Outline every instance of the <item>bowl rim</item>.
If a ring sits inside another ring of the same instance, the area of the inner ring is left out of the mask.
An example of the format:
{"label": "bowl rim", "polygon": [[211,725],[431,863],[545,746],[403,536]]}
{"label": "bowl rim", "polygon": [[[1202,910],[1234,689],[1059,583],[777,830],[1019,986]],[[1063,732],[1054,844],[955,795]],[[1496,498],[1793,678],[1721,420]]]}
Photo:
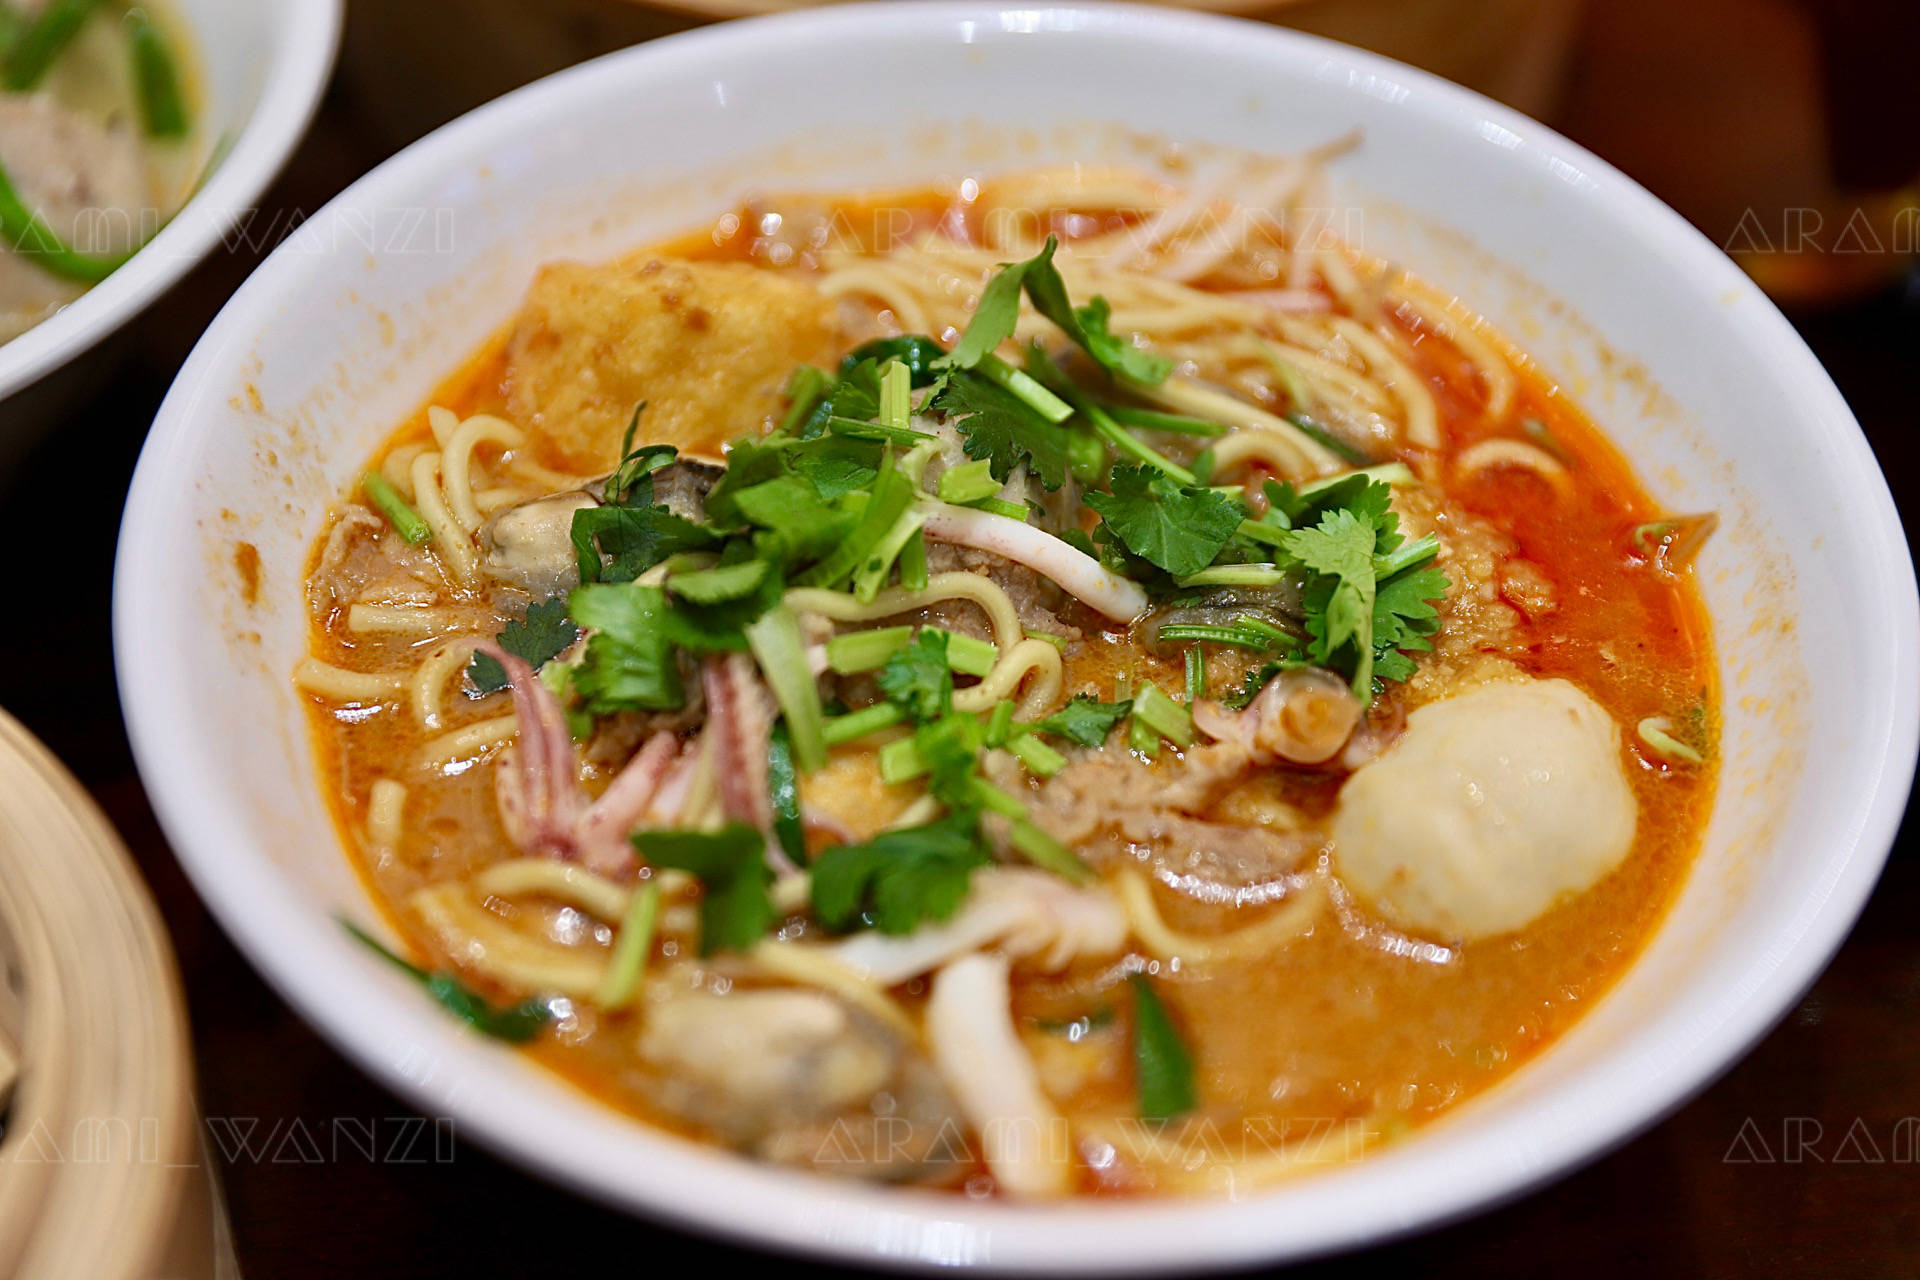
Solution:
{"label": "bowl rim", "polygon": [[0,347],[0,403],[88,352],[147,308],[205,258],[237,226],[286,163],[314,116],[333,65],[341,35],[345,0],[278,0],[276,43],[262,78],[262,92],[228,151],[207,181],[147,243],[110,275],[54,314]]}
{"label": "bowl rim", "polygon": [[[1635,1080],[1632,1096],[1590,1075],[1447,1140],[1444,1177],[1419,1142],[1248,1199],[1069,1204],[1042,1209],[856,1185],[752,1165],[627,1121],[594,1129],[552,1094],[526,1095],[529,1066],[462,1034],[369,959],[348,959],[316,981],[311,960],[345,950],[268,860],[253,854],[168,722],[191,707],[133,624],[166,603],[160,528],[210,430],[197,410],[270,307],[289,252],[284,246],[252,275],[204,335],[163,404],[136,473],[121,533],[114,589],[114,645],[131,741],[157,815],[195,887],[247,958],[291,1005],[375,1079],[423,1109],[452,1112],[469,1135],[524,1167],[611,1205],[711,1235],[837,1260],[916,1268],[969,1264],[1016,1272],[1219,1268],[1294,1259],[1385,1240],[1495,1205],[1590,1160],[1654,1123],[1722,1073],[1787,1012],[1836,951],[1876,882],[1904,809],[1920,736],[1920,607],[1903,530],[1873,454],[1830,377],[1780,313],[1735,266],[1677,214],[1598,157],[1513,111],[1420,71],[1330,41],[1216,15],[1124,5],[1069,3],[1020,11],[1029,31],[1066,25],[1185,49],[1198,56],[1227,43],[1303,53],[1342,69],[1416,86],[1424,96],[1525,137],[1528,147],[1598,178],[1611,212],[1710,295],[1748,300],[1738,341],[1781,366],[1785,378],[1820,409],[1812,420],[1835,472],[1853,484],[1876,584],[1873,624],[1887,627],[1888,699],[1871,730],[1879,769],[1853,784],[1847,824],[1823,855],[1825,893],[1795,917],[1796,935],[1774,940],[1764,972],[1713,992],[1710,1023],[1678,1054],[1633,1045],[1609,1057],[1609,1077]],[[479,152],[521,112],[591,96],[595,86],[682,64],[698,68],[765,45],[799,57],[810,42],[948,37],[953,26],[1008,11],[996,4],[892,2],[831,6],[680,33],[563,71],[475,110],[390,158],[322,209],[302,230],[323,237],[354,210],[405,186],[411,169]]]}

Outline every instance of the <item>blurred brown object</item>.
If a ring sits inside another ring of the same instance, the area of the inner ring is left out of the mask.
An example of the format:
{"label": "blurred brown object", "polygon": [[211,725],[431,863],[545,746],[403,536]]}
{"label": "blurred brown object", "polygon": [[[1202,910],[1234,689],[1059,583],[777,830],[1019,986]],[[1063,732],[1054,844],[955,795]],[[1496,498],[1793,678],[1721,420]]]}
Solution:
{"label": "blurred brown object", "polygon": [[[455,116],[524,83],[598,55],[655,37],[732,18],[761,16],[810,6],[806,0],[488,0],[374,0],[350,6],[344,57],[345,74],[364,111],[393,145],[401,145]],[[1542,117],[1553,112],[1582,0],[1168,0],[1172,6],[1279,23],[1380,52],[1437,73]]]}
{"label": "blurred brown object", "polygon": [[1567,95],[1564,128],[1623,168],[1687,216],[1783,304],[1819,308],[1871,294],[1911,267],[1920,248],[1920,132],[1913,125],[1911,61],[1920,43],[1920,4],[1907,0],[1608,0],[1589,9]]}

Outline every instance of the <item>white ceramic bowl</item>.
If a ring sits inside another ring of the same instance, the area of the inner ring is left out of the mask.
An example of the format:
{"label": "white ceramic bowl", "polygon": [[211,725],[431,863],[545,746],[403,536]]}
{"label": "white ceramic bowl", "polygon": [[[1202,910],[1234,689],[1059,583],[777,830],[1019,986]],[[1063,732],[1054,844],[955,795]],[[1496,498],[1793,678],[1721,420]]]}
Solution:
{"label": "white ceramic bowl", "polygon": [[277,173],[304,132],[324,88],[338,44],[342,0],[172,0],[192,31],[207,104],[201,126],[207,138],[232,140],[227,154],[200,191],[127,263],[64,309],[0,348],[0,432],[14,428],[8,398],[89,351],[147,307],[230,234],[247,232],[255,201]]}
{"label": "white ceramic bowl", "polygon": [[[1874,882],[1902,810],[1916,753],[1916,598],[1903,534],[1874,460],[1831,382],[1780,315],[1726,259],[1657,201],[1595,157],[1509,110],[1404,67],[1328,43],[1230,21],[1139,8],[1017,8],[887,3],[728,25],[633,49],[534,85],[451,125],[382,166],[317,215],[245,284],[193,354],[162,410],[140,464],[122,534],[115,617],[119,678],[139,765],[167,832],[198,889],[247,955],[297,1008],[382,1082],[520,1163],[615,1205],[780,1248],[902,1265],[962,1264],[1093,1273],[1265,1262],[1365,1242],[1466,1212],[1565,1171],[1649,1123],[1718,1074],[1789,1008],[1838,946]],[[1726,720],[1719,801],[1698,867],[1650,948],[1579,1026],[1509,1081],[1379,1156],[1248,1199],[1023,1207],[827,1181],[755,1166],[623,1121],[508,1050],[474,1039],[342,935],[332,916],[372,914],[334,839],[287,674],[303,650],[300,568],[325,512],[381,438],[511,312],[537,264],[557,254],[607,255],[714,217],[747,189],[880,185],[1062,158],[1130,155],[1135,133],[1290,151],[1358,126],[1366,144],[1335,168],[1364,246],[1468,297],[1576,391],[1671,508],[1723,513],[1700,570],[1717,631]],[[256,547],[264,574],[252,604],[233,565],[238,540]]]}

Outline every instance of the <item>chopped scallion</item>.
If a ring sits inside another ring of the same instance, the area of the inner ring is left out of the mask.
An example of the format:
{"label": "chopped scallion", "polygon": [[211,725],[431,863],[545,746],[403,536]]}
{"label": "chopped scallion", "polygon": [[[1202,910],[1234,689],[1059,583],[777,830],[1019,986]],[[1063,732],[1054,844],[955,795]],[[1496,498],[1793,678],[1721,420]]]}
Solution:
{"label": "chopped scallion", "polygon": [[649,880],[638,886],[634,891],[612,951],[602,983],[594,995],[594,1003],[606,1010],[616,1010],[629,1004],[639,989],[649,955],[659,910],[660,890],[657,881]]}
{"label": "chopped scallion", "polygon": [[1193,741],[1193,728],[1191,711],[1148,682],[1141,685],[1134,694],[1132,716],[1136,722],[1145,724],[1156,733],[1183,748],[1190,746]]}
{"label": "chopped scallion", "polygon": [[422,543],[431,537],[431,528],[423,518],[409,506],[388,481],[377,472],[369,472],[362,477],[362,488],[367,496],[406,542],[412,546]]}
{"label": "chopped scallion", "polygon": [[823,713],[814,676],[806,658],[805,645],[797,619],[784,605],[775,605],[744,628],[745,637],[784,715],[792,741],[794,759],[801,772],[811,772],[825,764],[825,745],[822,735]]}

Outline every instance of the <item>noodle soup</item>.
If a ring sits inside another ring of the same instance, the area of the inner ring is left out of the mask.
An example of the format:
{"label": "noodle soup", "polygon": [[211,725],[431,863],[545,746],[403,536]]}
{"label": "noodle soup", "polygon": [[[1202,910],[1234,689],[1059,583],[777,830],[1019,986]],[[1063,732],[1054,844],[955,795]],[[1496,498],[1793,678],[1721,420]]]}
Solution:
{"label": "noodle soup", "polygon": [[1709,632],[1686,566],[1713,519],[1660,513],[1595,426],[1503,338],[1396,270],[1303,227],[1334,145],[1314,156],[1245,159],[1215,186],[1116,168],[980,176],[952,190],[754,200],[690,236],[607,265],[550,264],[504,330],[389,439],[312,551],[312,652],[297,671],[341,833],[431,994],[480,1032],[509,1039],[610,1105],[686,1136],[817,1172],[1027,1199],[1239,1189],[1375,1149],[1503,1078],[1579,1018],[1645,943],[1687,872],[1712,793],[1717,724]]}

